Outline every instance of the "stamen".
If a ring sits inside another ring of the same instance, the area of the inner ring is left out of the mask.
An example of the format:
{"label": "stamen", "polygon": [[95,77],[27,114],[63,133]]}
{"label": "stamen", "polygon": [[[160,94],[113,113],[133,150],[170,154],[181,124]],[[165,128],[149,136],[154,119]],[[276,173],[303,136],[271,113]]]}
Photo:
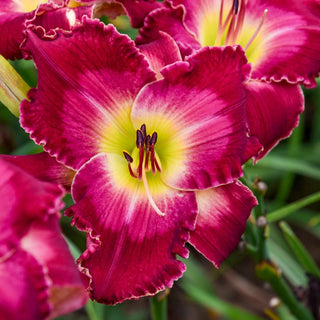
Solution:
{"label": "stamen", "polygon": [[143,169],[142,179],[144,186],[149,202],[154,210],[155,210],[157,214],[163,217],[164,215],[165,217],[165,213],[164,213],[160,210],[156,204],[153,199],[148,185],[145,171]]}
{"label": "stamen", "polygon": [[234,44],[237,42],[237,38],[240,33],[241,33],[243,26],[245,15],[245,6],[246,8],[245,0],[240,0],[240,10],[238,10],[239,14],[237,16],[237,20],[236,25],[234,29],[232,39],[231,38],[232,44]]}
{"label": "stamen", "polygon": [[246,51],[250,46],[260,31],[265,20],[266,15],[268,11],[269,10],[265,9],[263,15],[263,16],[258,27],[246,45],[245,44],[244,50]]}
{"label": "stamen", "polygon": [[150,142],[151,138],[150,135],[147,135],[146,140],[146,150],[145,165],[145,170],[148,171],[149,171],[149,162],[150,150],[151,146],[150,148]]}
{"label": "stamen", "polygon": [[139,164],[137,170],[138,175],[138,179],[141,180],[142,176],[144,170],[143,169],[144,151],[144,147],[143,146],[139,148]]}
{"label": "stamen", "polygon": [[135,178],[138,178],[138,176],[134,173],[132,169],[131,164],[133,162],[133,158],[130,156],[128,152],[124,151],[123,152],[124,156],[128,163],[128,169],[131,176]]}
{"label": "stamen", "polygon": [[221,2],[220,12],[219,25],[216,39],[214,45],[215,46],[220,46],[221,44],[221,39],[229,23],[233,16],[233,12],[232,8],[230,9],[228,14],[222,26],[223,7],[223,5]]}

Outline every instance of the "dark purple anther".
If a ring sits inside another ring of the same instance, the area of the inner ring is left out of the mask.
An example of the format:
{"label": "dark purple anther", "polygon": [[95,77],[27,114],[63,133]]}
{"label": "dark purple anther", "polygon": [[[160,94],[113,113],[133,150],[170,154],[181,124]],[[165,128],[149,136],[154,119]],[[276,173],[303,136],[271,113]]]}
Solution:
{"label": "dark purple anther", "polygon": [[157,141],[157,133],[155,132],[153,132],[150,142],[151,145],[155,145],[156,141]]}
{"label": "dark purple anther", "polygon": [[233,9],[234,14],[237,14],[238,13],[239,5],[239,0],[234,0],[233,3],[232,9]]}
{"label": "dark purple anther", "polygon": [[144,138],[143,133],[142,131],[138,129],[136,133],[136,144],[137,148],[140,148],[144,146],[145,139]]}

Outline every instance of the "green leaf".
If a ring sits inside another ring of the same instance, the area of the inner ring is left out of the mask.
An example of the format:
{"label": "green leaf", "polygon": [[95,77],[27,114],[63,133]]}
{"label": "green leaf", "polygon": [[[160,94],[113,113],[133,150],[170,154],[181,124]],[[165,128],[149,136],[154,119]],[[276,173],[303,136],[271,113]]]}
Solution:
{"label": "green leaf", "polygon": [[317,202],[320,201],[320,192],[317,192],[312,194],[285,206],[268,214],[267,213],[267,218],[268,222],[274,222],[284,218],[288,216],[292,213],[304,207]]}
{"label": "green leaf", "polygon": [[275,241],[272,239],[268,239],[266,243],[267,249],[271,260],[280,268],[282,272],[289,281],[295,286],[307,286],[307,278],[302,268],[290,254],[288,254],[287,250],[281,246]]}
{"label": "green leaf", "polygon": [[315,262],[311,256],[301,242],[296,236],[293,232],[292,230],[286,222],[282,221],[279,225],[283,232],[284,236],[295,255],[297,259],[306,271],[309,272],[318,277],[320,277],[320,271]]}

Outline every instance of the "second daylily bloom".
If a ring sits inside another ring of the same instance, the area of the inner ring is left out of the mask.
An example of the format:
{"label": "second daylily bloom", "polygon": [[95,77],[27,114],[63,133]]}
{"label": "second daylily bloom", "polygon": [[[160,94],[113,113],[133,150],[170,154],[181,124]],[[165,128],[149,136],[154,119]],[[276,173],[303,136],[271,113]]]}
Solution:
{"label": "second daylily bloom", "polygon": [[[308,1],[308,6],[305,2],[298,0],[288,1],[262,0],[172,0],[166,1],[167,7],[151,12],[147,18],[138,40],[139,44],[147,41],[150,33],[159,30],[169,33],[177,42],[184,56],[204,46],[241,45],[244,49],[249,62],[253,65],[251,77],[253,79],[278,82],[284,80],[290,83],[298,83],[310,87],[316,86],[315,78],[320,72],[320,62],[318,58],[320,49],[320,34],[319,11],[313,10],[320,5],[316,0]],[[315,8],[311,6],[312,2]]]}
{"label": "second daylily bloom", "polygon": [[61,162],[77,171],[72,188],[72,193],[75,203],[66,213],[73,216],[73,222],[78,228],[87,232],[87,249],[79,259],[79,265],[86,277],[92,298],[112,305],[127,299],[149,295],[172,285],[183,273],[185,266],[175,255],[187,258],[188,252],[184,245],[188,241],[217,266],[234,250],[245,227],[246,221],[256,201],[250,190],[236,180],[242,175],[241,166],[247,157],[256,154],[258,149],[247,135],[245,110],[246,98],[243,80],[248,77],[250,68],[240,47],[206,48],[191,56],[184,62],[180,61],[162,69],[163,79],[157,81],[145,58],[127,36],[120,35],[111,25],[105,26],[98,21],[85,19],[82,26],[76,28],[71,35],[58,30],[55,39],[47,37],[41,32],[29,30],[25,50],[31,54],[39,73],[38,88],[30,90],[29,99],[21,103],[21,123],[33,139]]}
{"label": "second daylily bloom", "polygon": [[61,187],[55,184],[41,181],[20,168],[12,164],[10,156],[0,158],[0,228],[1,232],[0,239],[0,277],[2,285],[0,289],[1,299],[0,303],[1,319],[12,320],[18,319],[37,320],[51,319],[84,306],[88,298],[81,277],[61,232],[59,224],[60,211],[64,205],[61,200],[64,193]]}

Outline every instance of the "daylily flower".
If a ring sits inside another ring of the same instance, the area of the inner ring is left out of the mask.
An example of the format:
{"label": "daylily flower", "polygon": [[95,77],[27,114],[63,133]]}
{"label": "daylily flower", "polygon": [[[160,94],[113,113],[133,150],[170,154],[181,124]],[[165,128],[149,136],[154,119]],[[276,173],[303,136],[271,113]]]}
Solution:
{"label": "daylily flower", "polygon": [[64,192],[58,185],[41,181],[12,164],[8,158],[4,160],[0,158],[0,226],[1,230],[0,243],[0,277],[2,285],[0,289],[1,297],[0,303],[1,319],[13,320],[17,319],[34,320],[51,319],[79,308],[83,306],[88,299],[78,271],[65,241],[62,236],[59,224],[59,211],[64,207],[61,198]]}
{"label": "daylily flower", "polygon": [[284,80],[290,83],[298,83],[310,87],[316,86],[315,78],[320,72],[320,60],[318,56],[320,49],[320,42],[319,5],[318,1],[311,1],[303,2],[298,0],[288,1],[262,0],[264,1],[252,0],[172,0],[166,1],[167,7],[152,11],[147,18],[137,41],[143,43],[149,32],[157,29],[168,33],[176,40],[184,56],[204,46],[218,46],[239,44],[245,49],[248,60],[253,65],[251,79],[280,82]]}
{"label": "daylily flower", "polygon": [[184,245],[188,241],[217,266],[234,250],[245,227],[246,221],[256,201],[250,190],[236,180],[242,175],[241,166],[250,144],[252,154],[258,152],[256,147],[247,136],[245,118],[245,94],[242,83],[250,71],[243,52],[239,47],[207,48],[190,57],[186,61],[173,64],[162,70],[163,79],[155,82],[155,74],[149,67],[147,61],[127,36],[121,35],[110,25],[106,26],[96,20],[84,19],[83,26],[75,28],[70,36],[59,30],[55,39],[48,38],[38,29],[28,31],[28,37],[24,50],[31,53],[39,73],[38,87],[29,92],[30,101],[24,100],[21,105],[21,124],[36,142],[43,145],[46,151],[63,163],[77,171],[72,187],[72,193],[75,203],[65,214],[73,216],[73,222],[78,228],[87,232],[87,250],[80,256],[78,263],[86,277],[92,299],[110,304],[151,294],[173,285],[173,281],[182,276],[185,266],[175,255],[187,258],[188,252]]}
{"label": "daylily flower", "polygon": [[92,16],[92,8],[88,6],[85,6],[73,8],[68,7],[68,1],[64,0],[51,0],[47,1],[43,0],[22,0],[18,1],[10,0],[0,0],[0,36],[1,40],[0,45],[0,54],[4,56],[7,59],[22,58],[20,48],[25,36],[25,29],[31,24],[40,25],[48,31],[55,28],[59,27],[69,31],[77,24],[79,24],[83,15]]}

